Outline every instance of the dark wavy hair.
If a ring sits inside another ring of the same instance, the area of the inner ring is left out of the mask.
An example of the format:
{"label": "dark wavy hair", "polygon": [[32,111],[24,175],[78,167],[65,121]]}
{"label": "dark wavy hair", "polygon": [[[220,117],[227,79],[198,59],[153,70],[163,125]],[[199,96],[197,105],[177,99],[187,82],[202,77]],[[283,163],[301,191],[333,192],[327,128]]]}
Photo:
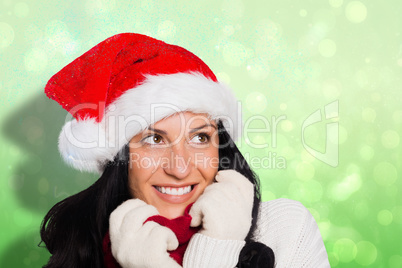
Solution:
{"label": "dark wavy hair", "polygon": [[[44,268],[77,267],[92,267],[101,268],[105,267],[102,246],[103,239],[109,227],[109,217],[112,211],[125,201],[131,198],[128,188],[128,177],[129,147],[125,146],[114,159],[105,165],[103,174],[96,182],[87,189],[65,199],[54,205],[46,215],[41,225],[40,233],[42,241],[52,255]],[[252,213],[252,224],[246,239],[246,243],[239,256],[238,268],[245,268],[250,267],[257,268],[261,267],[268,268],[274,267],[275,258],[272,250],[267,246],[254,240],[253,235],[256,227],[261,197],[258,178],[251,169],[220,121],[218,123],[219,147],[219,170],[234,169],[249,179],[255,186],[254,201]]]}

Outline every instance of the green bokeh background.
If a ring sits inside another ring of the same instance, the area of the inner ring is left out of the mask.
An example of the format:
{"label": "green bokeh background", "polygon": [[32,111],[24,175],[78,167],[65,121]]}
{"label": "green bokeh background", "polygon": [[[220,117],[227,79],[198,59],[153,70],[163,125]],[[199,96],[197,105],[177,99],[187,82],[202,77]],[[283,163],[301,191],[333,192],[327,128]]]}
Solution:
{"label": "green bokeh background", "polygon": [[[53,204],[91,184],[97,177],[91,174],[82,174],[64,165],[57,150],[57,138],[67,113],[57,104],[44,96],[43,89],[48,79],[65,65],[105,38],[120,32],[136,32],[146,34],[185,47],[201,57],[223,81],[229,83],[242,103],[245,120],[261,115],[271,124],[270,132],[252,133],[239,142],[240,149],[251,161],[262,182],[264,200],[286,197],[300,201],[310,210],[319,225],[332,267],[402,267],[401,133],[402,127],[402,3],[398,1],[351,1],[347,0],[307,1],[231,0],[205,1],[120,1],[116,0],[28,1],[0,0],[0,7],[0,149],[0,267],[41,267],[49,256],[44,248],[37,247],[40,240],[38,230],[43,217]],[[332,166],[308,153],[306,147],[324,153],[328,147],[337,149],[330,156]],[[302,138],[303,122],[316,111],[321,111],[322,120],[306,127]],[[339,105],[332,119],[326,119],[325,108],[331,102]],[[264,128],[263,120],[252,120],[249,128]],[[252,144],[270,144],[265,148],[256,148]]]}

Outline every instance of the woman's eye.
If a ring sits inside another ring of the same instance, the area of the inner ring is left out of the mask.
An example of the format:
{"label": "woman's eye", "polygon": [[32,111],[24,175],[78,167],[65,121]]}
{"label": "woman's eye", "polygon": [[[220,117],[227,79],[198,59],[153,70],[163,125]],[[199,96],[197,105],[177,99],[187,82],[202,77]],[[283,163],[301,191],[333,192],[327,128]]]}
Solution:
{"label": "woman's eye", "polygon": [[156,134],[152,134],[154,135],[151,135],[147,137],[142,140],[145,144],[146,143],[153,145],[161,144],[162,142],[163,141],[161,136]]}
{"label": "woman's eye", "polygon": [[208,135],[204,133],[202,133],[195,135],[191,140],[192,142],[197,143],[206,143],[208,142],[210,138],[209,135]]}

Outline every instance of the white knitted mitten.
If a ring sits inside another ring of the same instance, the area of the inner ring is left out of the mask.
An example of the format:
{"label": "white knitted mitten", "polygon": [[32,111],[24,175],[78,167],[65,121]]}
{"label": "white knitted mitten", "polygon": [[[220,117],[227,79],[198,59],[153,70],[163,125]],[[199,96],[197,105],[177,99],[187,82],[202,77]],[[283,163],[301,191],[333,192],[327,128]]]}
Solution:
{"label": "white knitted mitten", "polygon": [[215,178],[217,182],[210,185],[204,190],[204,192],[193,205],[190,211],[192,218],[191,227],[202,225],[200,233],[216,239],[227,240],[244,240],[248,233],[251,226],[252,216],[252,212],[254,193],[253,184],[244,176],[234,170],[223,170],[218,172]]}
{"label": "white knitted mitten", "polygon": [[178,241],[174,233],[168,228],[151,221],[144,223],[146,219],[159,213],[156,208],[138,199],[130,199],[123,203],[113,211],[110,217],[109,226],[112,254],[120,265],[124,268],[135,268],[139,267],[144,268],[158,267],[176,268],[181,267],[178,263],[169,256],[168,250],[175,250],[178,246]]}

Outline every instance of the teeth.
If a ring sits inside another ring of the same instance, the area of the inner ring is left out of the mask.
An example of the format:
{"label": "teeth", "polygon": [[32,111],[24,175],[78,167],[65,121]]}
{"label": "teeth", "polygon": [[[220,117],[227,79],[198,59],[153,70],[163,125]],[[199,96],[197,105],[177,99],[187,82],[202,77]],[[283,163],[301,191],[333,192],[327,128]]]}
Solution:
{"label": "teeth", "polygon": [[191,186],[182,187],[178,188],[170,187],[161,187],[157,186],[156,189],[160,192],[164,194],[173,195],[182,195],[186,194],[190,192],[192,188]]}
{"label": "teeth", "polygon": [[187,194],[187,193],[191,192],[192,188],[192,186],[186,186],[188,187],[184,187],[183,190],[183,194]]}

